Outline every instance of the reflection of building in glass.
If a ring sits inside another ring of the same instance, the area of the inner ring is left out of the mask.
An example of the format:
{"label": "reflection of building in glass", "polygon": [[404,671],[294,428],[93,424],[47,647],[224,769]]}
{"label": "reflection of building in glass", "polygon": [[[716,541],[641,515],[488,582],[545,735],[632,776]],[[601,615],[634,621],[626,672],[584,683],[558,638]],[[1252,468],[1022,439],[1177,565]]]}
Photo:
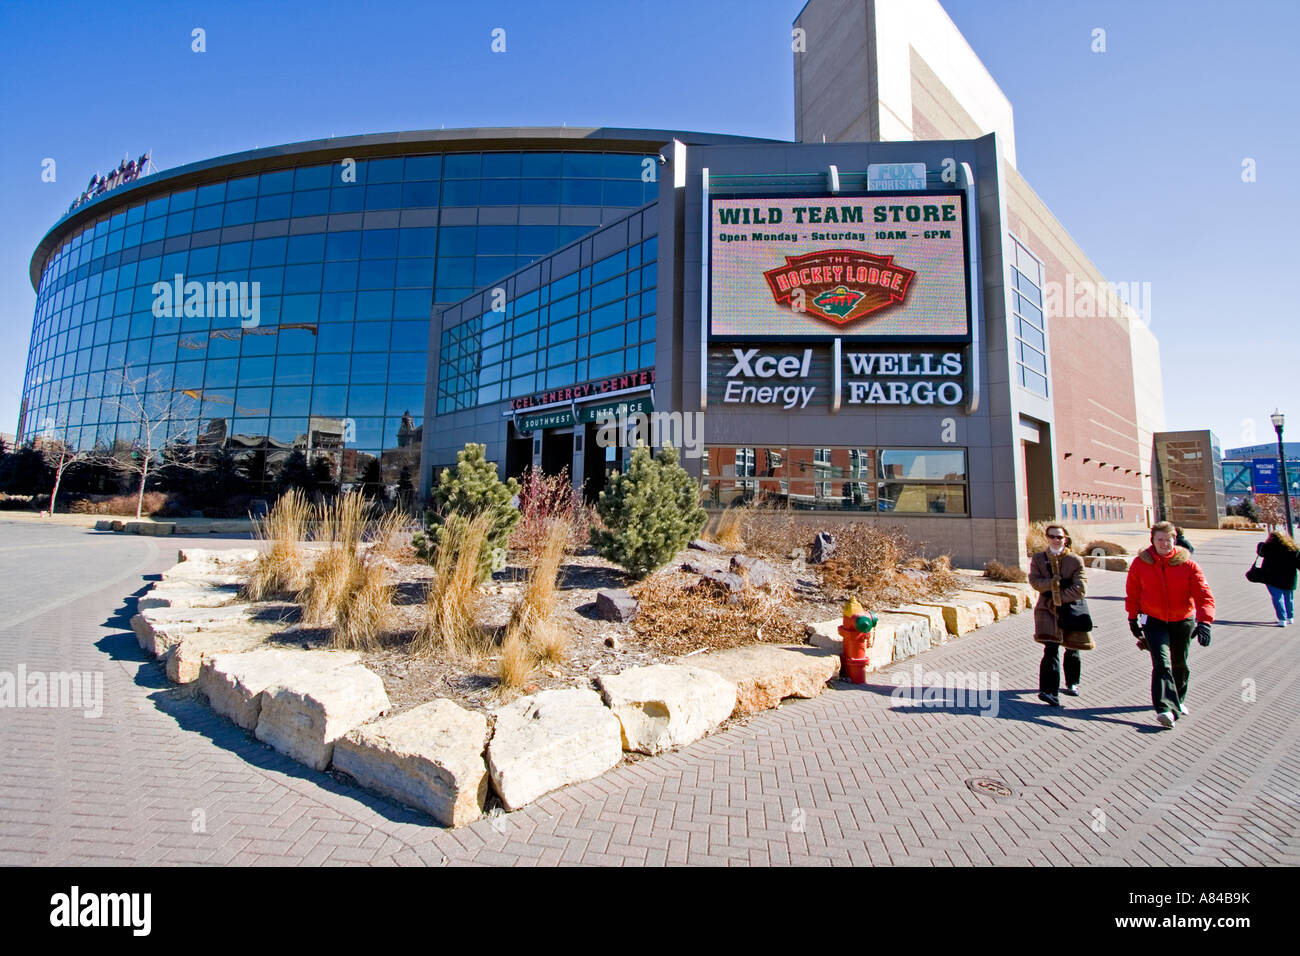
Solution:
{"label": "reflection of building in glass", "polygon": [[[43,237],[30,264],[37,300],[18,427],[20,441],[35,435],[45,419],[64,423],[74,447],[112,446],[129,428],[111,405],[112,376],[127,368],[197,401],[209,444],[228,442],[243,458],[256,453],[257,481],[267,480],[293,449],[330,458],[345,483],[371,460],[383,459],[384,480],[396,483],[405,467],[417,485],[431,317],[437,304],[454,301],[657,197],[659,183],[642,175],[674,137],[687,142],[759,142],[743,138],[669,131],[539,128],[511,130],[435,131],[340,138],[262,149],[147,175],[75,207]],[[176,296],[175,306],[155,316],[155,283],[173,287],[177,277],[204,286],[204,297]],[[324,421],[351,423],[341,446],[326,441]],[[256,320],[231,305],[250,305],[256,288]]]}

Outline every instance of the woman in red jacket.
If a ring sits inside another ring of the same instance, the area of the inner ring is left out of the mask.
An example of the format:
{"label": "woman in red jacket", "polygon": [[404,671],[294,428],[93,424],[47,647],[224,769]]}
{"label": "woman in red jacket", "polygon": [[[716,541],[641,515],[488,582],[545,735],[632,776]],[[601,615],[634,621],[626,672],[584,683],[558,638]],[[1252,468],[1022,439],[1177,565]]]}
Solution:
{"label": "woman in red jacket", "polygon": [[[1159,522],[1151,528],[1151,547],[1142,551],[1129,567],[1126,588],[1126,607],[1131,631],[1138,640],[1138,649],[1148,649],[1152,660],[1151,694],[1158,721],[1164,728],[1172,728],[1179,715],[1188,714],[1185,704],[1189,677],[1188,652],[1193,634],[1202,646],[1208,646],[1211,638],[1210,625],[1214,618],[1214,600],[1200,568],[1187,552],[1175,545],[1176,528],[1169,522]],[[1139,626],[1138,615],[1146,615],[1145,626]]]}

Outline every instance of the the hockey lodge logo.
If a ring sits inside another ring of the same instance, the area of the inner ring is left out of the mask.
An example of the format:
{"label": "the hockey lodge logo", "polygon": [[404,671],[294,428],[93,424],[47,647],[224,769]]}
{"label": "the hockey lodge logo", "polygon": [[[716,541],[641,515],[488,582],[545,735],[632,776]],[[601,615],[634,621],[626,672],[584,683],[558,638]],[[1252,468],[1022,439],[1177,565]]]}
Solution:
{"label": "the hockey lodge logo", "polygon": [[895,264],[892,256],[881,256],[856,250],[838,249],[785,257],[786,264],[763,273],[776,303],[843,326],[886,308],[904,302],[916,272]]}

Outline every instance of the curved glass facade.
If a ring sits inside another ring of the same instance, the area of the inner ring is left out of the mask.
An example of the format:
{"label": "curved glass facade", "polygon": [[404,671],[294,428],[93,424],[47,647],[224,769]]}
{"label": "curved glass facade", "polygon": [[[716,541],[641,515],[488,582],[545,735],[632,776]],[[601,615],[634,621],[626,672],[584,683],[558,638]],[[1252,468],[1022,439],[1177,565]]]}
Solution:
{"label": "curved glass facade", "polygon": [[[451,303],[658,195],[658,183],[643,181],[646,153],[555,151],[428,152],[427,142],[419,154],[324,165],[305,152],[281,168],[230,179],[214,166],[209,181],[144,200],[101,200],[98,219],[68,235],[42,265],[19,427],[20,440],[50,431],[79,449],[134,439],[134,426],[113,405],[123,370],[146,381],[155,401],[181,394],[195,404],[189,436],[284,458],[293,448],[334,450],[340,480],[353,480],[368,461],[400,448],[395,466],[418,454],[425,391],[429,322],[434,305]],[[236,309],[212,309],[210,283],[235,283],[257,299],[256,319],[251,322]],[[158,309],[160,282],[209,288],[204,305]]]}

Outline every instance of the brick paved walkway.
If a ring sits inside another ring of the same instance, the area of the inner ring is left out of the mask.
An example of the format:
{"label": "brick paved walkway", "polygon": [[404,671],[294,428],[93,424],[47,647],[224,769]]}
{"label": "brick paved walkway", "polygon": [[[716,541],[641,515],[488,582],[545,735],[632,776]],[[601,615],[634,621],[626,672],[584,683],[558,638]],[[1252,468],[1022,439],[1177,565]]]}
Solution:
{"label": "brick paved walkway", "polygon": [[[1275,629],[1264,588],[1243,581],[1255,537],[1212,536],[1197,551],[1220,603],[1212,648],[1193,647],[1190,715],[1173,731],[1157,730],[1149,704],[1149,664],[1128,636],[1121,602],[1122,574],[1091,574],[1099,648],[1084,655],[1084,695],[1051,712],[1035,699],[1039,647],[1030,641],[1030,615],[1019,615],[893,668],[863,688],[839,687],[812,701],[797,701],[675,753],[624,766],[598,779],[546,797],[521,811],[452,832],[428,824],[425,818],[277,755],[166,682],[158,666],[141,654],[127,624],[143,577],[172,564],[177,544],[213,547],[216,541],[139,538],[0,521],[0,570],[7,585],[0,629],[0,671],[96,671],[104,674],[104,716],[92,720],[73,709],[0,709],[0,864],[447,864],[989,864],[1300,864],[1300,629]],[[982,716],[971,706],[896,708],[892,673],[911,674],[918,663],[925,672],[997,674],[1000,691],[996,716]],[[971,791],[966,779],[996,777],[1017,792],[1003,801]]]}

